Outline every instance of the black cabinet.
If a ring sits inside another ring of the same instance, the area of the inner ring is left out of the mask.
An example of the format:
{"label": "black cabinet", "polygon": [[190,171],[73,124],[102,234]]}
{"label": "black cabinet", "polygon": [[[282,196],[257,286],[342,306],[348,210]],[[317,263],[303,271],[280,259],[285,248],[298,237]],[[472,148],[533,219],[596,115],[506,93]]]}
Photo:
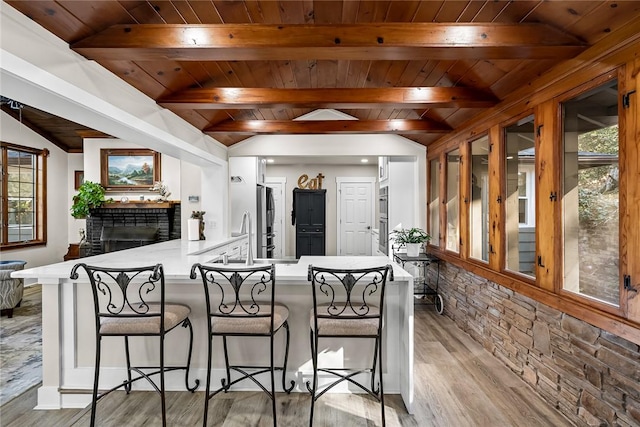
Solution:
{"label": "black cabinet", "polygon": [[296,230],[296,258],[306,255],[325,255],[326,225],[326,190],[312,190],[294,189],[294,210]]}

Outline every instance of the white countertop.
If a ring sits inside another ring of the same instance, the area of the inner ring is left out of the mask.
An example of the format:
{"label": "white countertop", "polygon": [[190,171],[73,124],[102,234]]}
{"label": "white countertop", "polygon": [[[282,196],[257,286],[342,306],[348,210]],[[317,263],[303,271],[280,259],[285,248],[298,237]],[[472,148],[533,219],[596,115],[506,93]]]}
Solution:
{"label": "white countertop", "polygon": [[[165,271],[167,299],[191,307],[190,319],[194,330],[192,378],[206,378],[206,317],[201,278],[189,279],[193,263],[206,263],[219,258],[219,253],[244,236],[215,242],[175,240],[13,272],[14,277],[35,279],[42,284],[43,299],[42,324],[43,381],[38,393],[38,409],[56,409],[70,407],[84,407],[90,403],[90,393],[70,394],[60,391],[67,389],[91,391],[92,387],[94,348],[94,320],[91,308],[92,297],[86,274],[81,268],[78,280],[68,278],[72,268],[78,262],[99,266],[129,268],[162,263]],[[307,277],[309,264],[332,268],[366,268],[392,264],[394,272],[394,281],[387,281],[385,312],[385,327],[388,331],[385,340],[385,392],[400,393],[410,414],[413,400],[413,282],[411,276],[385,256],[340,257],[336,256],[304,256],[294,264],[276,264],[276,281],[279,288],[278,300],[288,306],[291,337],[287,378],[299,378],[297,390],[305,393],[304,380],[309,379],[309,314],[312,304],[311,290]],[[325,352],[329,366],[339,366],[349,359],[359,360],[365,357],[361,343],[340,341],[328,345],[341,351]],[[114,386],[114,381],[126,374],[126,359],[110,351],[112,375],[102,375],[105,389]],[[172,334],[172,344],[165,348],[167,360],[180,360],[189,341],[187,332]],[[241,353],[239,363],[249,365],[255,362],[253,355],[264,351],[264,343],[245,340],[250,341]],[[134,351],[144,364],[151,364],[155,357],[148,342],[135,340]],[[167,376],[167,390],[185,390],[182,378]],[[213,368],[214,381],[220,381],[226,374],[219,358]],[[228,264],[229,268],[243,267],[243,264]]]}
{"label": "white countertop", "polygon": [[[170,280],[180,280],[189,279],[191,266],[195,263],[207,263],[217,258],[217,253],[216,249],[222,246],[246,238],[241,236],[219,241],[191,241],[178,239],[130,249],[32,268],[17,271],[13,273],[11,277],[37,279],[68,279],[72,267],[79,262],[97,266],[106,266],[118,268],[126,268],[146,266],[162,263],[165,271],[165,279]],[[306,284],[307,273],[309,264],[332,268],[364,268],[375,267],[387,264],[393,265],[395,281],[407,281],[412,277],[398,265],[392,262],[387,256],[302,256],[297,264],[276,264],[276,275],[279,282],[294,281],[299,284],[302,278]],[[233,264],[228,267],[239,266],[243,264]]]}

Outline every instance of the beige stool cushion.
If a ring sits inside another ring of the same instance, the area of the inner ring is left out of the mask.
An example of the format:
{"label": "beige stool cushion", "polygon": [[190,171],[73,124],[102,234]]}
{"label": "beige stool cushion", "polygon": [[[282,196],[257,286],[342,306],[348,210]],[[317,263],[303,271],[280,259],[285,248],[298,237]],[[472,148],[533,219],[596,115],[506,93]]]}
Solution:
{"label": "beige stool cushion", "polygon": [[[357,335],[368,336],[377,335],[378,332],[379,318],[370,316],[378,316],[380,312],[379,307],[375,306],[369,305],[369,311],[367,315],[356,319],[342,318],[340,317],[354,316],[355,314],[348,306],[342,314],[333,318],[318,318],[318,335],[332,335],[359,336]],[[318,315],[329,314],[327,311],[329,304],[320,304],[318,307]],[[312,309],[310,313],[310,326],[313,331],[314,328],[314,310]]]}
{"label": "beige stool cushion", "polygon": [[[212,332],[219,334],[270,334],[271,316],[259,317],[239,317],[247,314],[242,308],[237,307],[230,313],[229,317],[211,317]],[[284,322],[288,319],[289,311],[288,307],[282,304],[274,303],[274,331],[280,328]],[[269,315],[271,311],[270,303],[261,303],[257,314],[264,315]],[[249,307],[250,303],[244,301],[245,307]]]}
{"label": "beige stool cushion", "polygon": [[[100,333],[104,335],[128,335],[151,334],[160,334],[160,316],[156,317],[127,317],[101,318]],[[165,312],[164,327],[166,332],[181,323],[188,317],[191,311],[189,306],[178,304],[171,304],[167,303],[165,306]],[[160,304],[157,303],[149,305],[149,310],[148,314],[160,314]],[[136,314],[131,309],[123,310],[123,315],[130,314]]]}

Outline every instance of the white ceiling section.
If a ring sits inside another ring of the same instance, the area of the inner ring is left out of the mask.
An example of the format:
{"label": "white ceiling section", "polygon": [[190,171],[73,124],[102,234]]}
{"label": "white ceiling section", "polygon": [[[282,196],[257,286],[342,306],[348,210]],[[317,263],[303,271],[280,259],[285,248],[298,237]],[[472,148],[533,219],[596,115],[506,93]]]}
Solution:
{"label": "white ceiling section", "polygon": [[87,60],[69,49],[68,45],[5,3],[0,2],[0,38],[2,42],[0,52],[0,94],[122,139],[128,140],[200,166],[224,165],[227,158],[226,147],[201,132],[173,113],[157,105],[154,100],[141,93],[93,61]]}

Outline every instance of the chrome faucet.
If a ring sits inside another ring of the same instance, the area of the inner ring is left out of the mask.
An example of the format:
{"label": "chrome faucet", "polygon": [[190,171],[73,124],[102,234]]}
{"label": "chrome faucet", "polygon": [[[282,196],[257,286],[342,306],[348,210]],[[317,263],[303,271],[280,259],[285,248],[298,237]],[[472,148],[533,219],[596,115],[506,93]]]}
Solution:
{"label": "chrome faucet", "polygon": [[242,234],[247,233],[248,235],[247,240],[248,238],[248,246],[246,262],[246,266],[251,266],[254,264],[252,252],[252,247],[251,238],[252,232],[251,221],[251,217],[249,211],[244,211],[242,219],[241,229],[240,233]]}

